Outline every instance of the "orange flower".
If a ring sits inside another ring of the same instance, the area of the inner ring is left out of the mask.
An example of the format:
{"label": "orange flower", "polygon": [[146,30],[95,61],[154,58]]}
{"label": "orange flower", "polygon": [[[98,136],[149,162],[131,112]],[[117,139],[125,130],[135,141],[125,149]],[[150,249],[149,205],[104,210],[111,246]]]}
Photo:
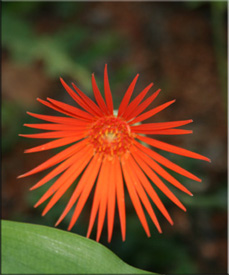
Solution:
{"label": "orange flower", "polygon": [[187,194],[192,195],[190,191],[164,169],[163,166],[193,180],[201,182],[199,178],[167,159],[148,147],[141,144],[142,141],[155,148],[192,158],[210,161],[209,159],[199,154],[156,140],[144,135],[176,135],[193,133],[191,130],[176,129],[193,121],[191,120],[174,121],[168,122],[139,124],[172,104],[175,100],[170,101],[148,111],[143,112],[157,96],[161,90],[157,91],[143,101],[153,84],[148,85],[137,97],[129,102],[139,75],[136,76],[128,88],[118,110],[118,115],[114,114],[112,97],[107,72],[107,66],[105,66],[104,79],[105,102],[100,92],[92,73],[92,86],[96,102],[94,102],[72,83],[74,91],[61,79],[62,84],[69,94],[83,110],[50,98],[46,100],[36,99],[42,104],[68,116],[52,116],[36,114],[28,112],[31,116],[52,123],[36,124],[25,124],[25,126],[49,131],[43,133],[20,135],[28,138],[49,139],[56,139],[42,145],[26,150],[26,153],[38,152],[68,145],[70,146],[30,171],[18,177],[25,177],[42,171],[58,164],[56,167],[29,190],[33,190],[45,184],[56,176],[62,174],[40,199],[35,206],[36,207],[52,196],[45,208],[42,215],[47,213],[71,186],[78,177],[82,174],[66,207],[56,224],[56,226],[61,222],[76,202],[75,209],[68,230],[72,228],[77,220],[85,204],[94,185],[96,185],[87,235],[89,238],[98,213],[97,234],[96,240],[99,242],[106,214],[107,215],[108,241],[110,242],[112,237],[116,203],[118,208],[123,242],[125,240],[126,228],[124,182],[127,188],[129,195],[140,221],[147,235],[151,236],[142,205],[144,206],[157,229],[161,233],[161,228],[150,202],[149,197],[169,222],[174,223],[161,200],[155,191],[151,181],[173,202],[186,212],[185,207],[163,182],[160,177],[164,179]]}

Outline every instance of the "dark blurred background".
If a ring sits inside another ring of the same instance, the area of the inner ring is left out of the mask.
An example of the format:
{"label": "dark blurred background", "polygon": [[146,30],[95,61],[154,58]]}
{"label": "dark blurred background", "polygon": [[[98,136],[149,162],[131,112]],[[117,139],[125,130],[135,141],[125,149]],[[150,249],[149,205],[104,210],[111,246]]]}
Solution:
{"label": "dark blurred background", "polygon": [[[18,133],[32,133],[32,129],[23,128],[23,123],[35,123],[40,122],[26,115],[26,111],[57,115],[36,101],[37,97],[44,98],[51,97],[74,105],[58,80],[61,75],[67,82],[73,81],[93,99],[90,78],[93,71],[102,90],[104,64],[108,63],[110,82],[116,108],[120,102],[126,89],[137,72],[141,74],[136,86],[135,95],[151,82],[155,83],[153,90],[163,88],[153,107],[176,98],[176,103],[156,116],[154,121],[182,120],[191,118],[195,121],[188,127],[194,130],[193,135],[161,137],[158,139],[198,152],[212,159],[212,163],[161,153],[203,179],[202,183],[194,182],[181,176],[176,177],[195,194],[192,198],[176,190],[172,189],[187,207],[187,214],[176,207],[159,192],[174,221],[173,227],[158,212],[158,216],[164,234],[158,234],[153,224],[149,221],[152,237],[147,238],[134,211],[129,198],[126,198],[127,212],[127,238],[123,244],[117,214],[112,242],[108,245],[106,228],[104,228],[101,242],[129,264],[142,269],[160,273],[226,273],[227,263],[227,81],[227,24],[227,2],[186,1],[182,2],[55,2],[2,2],[2,169],[2,218],[12,220],[53,226],[64,208],[70,195],[70,190],[44,218],[40,216],[45,204],[34,210],[33,206],[45,190],[47,186],[30,192],[29,188],[37,182],[46,172],[18,180],[17,176],[31,169],[53,155],[57,150],[27,155],[22,154],[25,149],[41,144],[44,140],[31,140],[19,137]],[[72,231],[85,236],[88,224],[92,196]],[[66,230],[71,217],[71,212],[58,227]],[[95,229],[91,237],[95,237]]]}

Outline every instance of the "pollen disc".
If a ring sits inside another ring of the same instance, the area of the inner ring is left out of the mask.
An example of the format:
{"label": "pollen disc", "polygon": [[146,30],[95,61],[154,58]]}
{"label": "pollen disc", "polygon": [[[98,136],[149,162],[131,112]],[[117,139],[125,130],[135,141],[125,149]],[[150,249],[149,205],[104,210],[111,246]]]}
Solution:
{"label": "pollen disc", "polygon": [[93,144],[95,151],[101,153],[111,156],[116,155],[120,156],[127,152],[132,144],[133,138],[129,125],[121,119],[113,116],[105,117],[99,119],[92,125],[91,130],[89,134],[89,140],[91,144]]}

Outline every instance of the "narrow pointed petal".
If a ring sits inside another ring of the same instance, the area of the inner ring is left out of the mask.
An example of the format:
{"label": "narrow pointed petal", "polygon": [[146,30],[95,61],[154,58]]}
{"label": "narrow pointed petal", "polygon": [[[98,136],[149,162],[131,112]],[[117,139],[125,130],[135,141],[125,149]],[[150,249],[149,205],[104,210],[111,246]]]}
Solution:
{"label": "narrow pointed petal", "polygon": [[88,128],[81,125],[72,125],[58,124],[54,124],[48,123],[46,124],[24,124],[24,126],[37,129],[46,130],[64,131],[79,130],[85,130]]}
{"label": "narrow pointed petal", "polygon": [[[70,187],[83,170],[88,163],[92,157],[92,155],[93,155],[91,150],[89,150],[85,152],[84,155],[81,160],[77,162],[77,165],[72,165],[71,170],[71,172],[69,172],[69,176],[63,184],[58,187],[54,188],[56,189],[56,192],[50,200],[43,211],[42,213],[43,217],[56,203],[65,193]],[[53,191],[54,187],[52,190]]]}
{"label": "narrow pointed petal", "polygon": [[80,138],[81,140],[84,136],[85,138],[85,131],[77,130],[74,130],[70,131],[54,131],[42,133],[32,134],[20,134],[18,135],[24,137],[29,138],[46,139],[62,138],[67,137],[75,137],[77,136],[82,137]]}
{"label": "narrow pointed petal", "polygon": [[141,132],[148,135],[178,135],[191,134],[194,132],[191,130],[175,129],[162,129],[164,130],[160,130],[144,131],[145,132],[141,131]]}
{"label": "narrow pointed petal", "polygon": [[163,150],[166,151],[180,155],[196,159],[201,159],[210,162],[210,159],[201,155],[179,147],[160,141],[150,138],[138,135],[136,137],[140,140],[152,146]]}
{"label": "narrow pointed petal", "polygon": [[[87,174],[85,175],[84,182],[85,185],[83,190],[78,201],[75,209],[70,223],[68,229],[69,231],[73,227],[81,212],[86,202],[94,184],[98,174],[101,163],[101,159],[99,159],[96,155],[93,160],[94,161],[90,163],[90,168],[89,166],[85,172],[86,173],[87,171]],[[75,197],[79,191],[76,190],[76,193],[71,197],[75,199]],[[86,179],[87,177],[87,180],[85,180]]]}
{"label": "narrow pointed petal", "polygon": [[81,196],[76,206],[74,219],[72,218],[71,226],[73,226],[76,221],[78,217],[77,217],[80,213],[83,207],[90,192],[90,187],[92,188],[93,185],[98,173],[100,167],[101,161],[101,160],[98,155],[95,155],[93,159],[91,161],[83,174],[74,191],[67,205],[62,214],[58,220],[55,225],[56,226],[61,222],[68,213],[77,200],[80,195],[82,195]]}
{"label": "narrow pointed petal", "polygon": [[138,73],[131,83],[126,92],[123,98],[118,111],[118,116],[121,116],[124,112],[128,104],[135,87],[137,80],[139,76],[139,75]]}
{"label": "narrow pointed petal", "polygon": [[75,116],[76,117],[81,117],[87,120],[92,121],[94,120],[94,117],[90,114],[87,112],[83,111],[78,108],[74,107],[70,105],[53,99],[49,98],[46,99],[50,102],[51,102],[51,104],[58,108],[63,110]]}
{"label": "narrow pointed petal", "polygon": [[75,154],[60,164],[54,169],[50,172],[38,182],[33,186],[29,189],[31,190],[35,190],[34,189],[38,188],[46,183],[65,170],[70,166],[76,162],[77,160],[78,159],[82,157],[82,151],[84,154],[84,151],[82,150],[77,154]]}
{"label": "narrow pointed petal", "polygon": [[108,184],[108,191],[107,210],[107,218],[108,236],[108,242],[110,242],[112,237],[114,223],[115,211],[115,200],[116,196],[115,189],[115,177],[116,171],[114,165],[114,158],[113,160],[108,162],[108,169],[109,173]]}
{"label": "narrow pointed petal", "polygon": [[103,114],[100,108],[87,96],[73,83],[72,84],[72,85],[77,92],[81,98],[83,102],[88,108],[89,111],[90,109],[90,113],[94,114],[95,116],[99,116],[99,117],[103,116]]}
{"label": "narrow pointed petal", "polygon": [[113,101],[111,92],[109,82],[107,70],[107,64],[105,65],[104,74],[104,86],[105,96],[107,107],[109,111],[110,112],[108,113],[113,115]]}
{"label": "narrow pointed petal", "polygon": [[[60,80],[65,89],[74,100],[83,108],[88,112],[91,114],[96,116],[101,114],[101,112],[97,106],[93,103],[90,102],[92,102],[90,98],[87,97],[87,101],[85,103],[85,100],[77,94],[66,84],[62,78],[60,78]],[[82,93],[82,91],[77,87],[73,84],[73,87],[79,92],[77,93]],[[94,110],[92,106],[92,104],[94,106]]]}
{"label": "narrow pointed petal", "polygon": [[106,157],[104,160],[104,162],[108,162],[103,166],[107,165],[106,166],[105,172],[103,176],[103,180],[102,189],[100,193],[101,198],[100,199],[100,203],[98,217],[97,230],[96,241],[98,242],[100,238],[103,226],[107,208],[108,198],[108,184],[110,184],[109,181],[109,165],[110,159],[109,161]]}
{"label": "narrow pointed petal", "polygon": [[77,163],[73,163],[73,165],[69,166],[65,171],[55,182],[44,194],[40,199],[35,205],[34,207],[37,207],[55,193],[68,179],[71,175],[76,173],[77,175],[77,168],[78,170],[81,166],[81,165],[85,158],[84,154],[85,155],[87,156],[88,154],[92,155],[92,148],[88,150],[88,148],[83,148],[85,149],[81,151],[83,152],[79,152],[78,157],[81,157],[81,160]]}
{"label": "narrow pointed petal", "polygon": [[71,125],[86,126],[90,125],[90,123],[80,120],[76,118],[63,117],[57,116],[53,116],[37,114],[29,112],[26,113],[29,114],[29,115],[42,120],[57,123]]}
{"label": "narrow pointed petal", "polygon": [[147,154],[151,157],[156,161],[166,167],[186,177],[196,181],[201,182],[201,179],[200,179],[194,175],[183,168],[172,162],[154,151],[144,146],[138,142],[136,141],[134,141],[134,143],[139,149]]}
{"label": "narrow pointed petal", "polygon": [[131,130],[134,132],[143,133],[148,132],[146,133],[150,132],[150,133],[156,130],[159,130],[168,129],[181,126],[186,125],[194,121],[192,120],[185,120],[181,121],[174,121],[170,122],[154,123],[143,124],[134,126],[131,126]]}
{"label": "narrow pointed petal", "polygon": [[77,94],[66,84],[62,78],[60,78],[60,80],[65,89],[68,93],[75,101],[76,102],[83,108],[88,112],[94,115],[95,115],[97,114],[90,109],[92,108],[89,108]]}
{"label": "narrow pointed petal", "polygon": [[134,109],[126,119],[127,121],[138,116],[141,113],[153,102],[158,95],[160,93],[161,89],[159,89],[148,98]]}
{"label": "narrow pointed petal", "polygon": [[137,175],[139,180],[147,193],[150,197],[154,203],[171,225],[173,225],[173,222],[169,214],[161,200],[157,194],[149,181],[137,163],[131,155],[130,160],[130,161]]}
{"label": "narrow pointed petal", "polygon": [[99,90],[95,79],[94,74],[92,74],[92,86],[95,98],[101,110],[106,114],[108,114],[108,110],[103,98]]}
{"label": "narrow pointed petal", "polygon": [[85,140],[71,146],[57,154],[28,172],[24,174],[19,176],[18,178],[20,178],[28,176],[39,172],[47,169],[59,163],[69,157],[76,153],[76,152],[80,150],[85,146],[86,140]]}
{"label": "narrow pointed petal", "polygon": [[148,165],[135,153],[137,152],[134,152],[132,153],[134,157],[143,171],[145,172],[152,181],[167,197],[179,207],[183,210],[186,211],[186,209],[184,206],[178,199],[169,189]]}
{"label": "narrow pointed petal", "polygon": [[166,108],[175,102],[175,100],[171,100],[173,101],[170,101],[157,107],[152,109],[152,110],[149,111],[144,113],[141,115],[137,117],[132,121],[131,120],[130,124],[134,124],[145,120],[153,116]]}
{"label": "narrow pointed petal", "polygon": [[46,143],[39,146],[28,149],[27,149],[23,152],[28,153],[32,153],[42,151],[48,150],[59,147],[69,144],[70,144],[79,140],[83,137],[81,136],[77,137],[69,137],[63,138]]}
{"label": "narrow pointed petal", "polygon": [[[91,189],[93,185],[98,173],[100,166],[101,161],[98,156],[99,155],[95,155],[84,172],[68,203],[59,219],[58,220],[55,225],[56,226],[59,224],[68,213],[79,197],[80,197],[81,201],[80,210],[79,207],[80,199],[77,203],[75,211],[75,216],[74,217],[75,221],[71,221],[72,225],[70,224],[72,227],[76,221],[78,217],[76,215],[79,215],[86,201],[86,199],[84,199],[83,204],[82,206],[82,200],[81,195],[84,191],[85,194],[85,190],[88,190],[88,184]],[[78,214],[76,213],[77,209],[78,206],[79,212]]]}
{"label": "narrow pointed petal", "polygon": [[192,193],[178,181],[172,176],[164,169],[157,163],[152,159],[149,157],[144,153],[139,150],[136,150],[136,152],[140,158],[146,162],[152,169],[153,170],[158,174],[169,182],[176,187],[182,191],[192,196]]}
{"label": "narrow pointed petal", "polygon": [[116,171],[115,176],[116,189],[117,199],[117,203],[120,221],[122,237],[122,240],[125,241],[126,231],[126,221],[125,204],[125,200],[124,189],[122,173],[120,163],[118,156],[114,156],[114,170]]}
{"label": "narrow pointed petal", "polygon": [[[65,184],[68,179],[74,172],[74,170],[78,167],[76,166],[78,165],[74,164],[66,170],[55,182],[42,196],[37,202],[34,206],[35,208],[42,204],[45,201],[51,196],[54,194],[57,189],[61,187],[61,185]],[[44,213],[43,214],[44,216]]]}
{"label": "narrow pointed petal", "polygon": [[160,234],[162,231],[160,225],[152,207],[148,198],[136,174],[136,173],[131,165],[131,161],[127,161],[126,164],[128,170],[127,170],[134,183],[137,193],[142,203],[145,207],[151,219],[155,225]]}
{"label": "narrow pointed petal", "polygon": [[102,205],[102,200],[104,200],[103,203],[103,210],[100,214],[98,220],[97,239],[99,239],[101,232],[105,216],[104,209],[106,206],[107,194],[107,190],[108,170],[108,162],[106,158],[104,158],[102,163],[97,182],[94,196],[91,211],[88,229],[87,233],[87,237],[89,237],[91,233],[95,220],[100,205]]}
{"label": "narrow pointed petal", "polygon": [[122,170],[124,175],[126,185],[132,202],[140,221],[148,237],[150,236],[150,232],[147,221],[146,220],[145,215],[140,202],[139,197],[136,191],[135,186],[135,185],[131,179],[129,174],[127,171],[127,166],[126,161],[127,163],[128,159],[125,159],[125,155],[121,157]]}
{"label": "narrow pointed petal", "polygon": [[[67,104],[61,106],[65,108],[61,108],[60,105],[57,105],[50,101],[51,102],[48,102],[44,100],[37,98],[38,101],[44,105],[56,111],[77,119],[88,121],[92,121],[94,119],[88,117],[89,114],[77,108],[69,105]],[[73,108],[74,110],[73,114],[70,109],[69,111],[68,108],[69,106]],[[62,104],[64,104],[63,102]],[[86,113],[86,115],[84,114]]]}
{"label": "narrow pointed petal", "polygon": [[153,83],[151,83],[134,99],[133,100],[127,107],[122,116],[125,119],[127,119],[132,111],[134,110],[143,99],[146,95],[150,89],[153,85]]}

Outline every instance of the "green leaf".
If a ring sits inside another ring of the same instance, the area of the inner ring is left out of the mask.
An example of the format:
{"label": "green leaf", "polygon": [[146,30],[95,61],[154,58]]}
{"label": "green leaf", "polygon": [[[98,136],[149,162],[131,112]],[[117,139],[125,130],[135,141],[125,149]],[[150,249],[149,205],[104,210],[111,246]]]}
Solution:
{"label": "green leaf", "polygon": [[112,252],[102,245],[94,241],[72,233],[49,227],[37,225],[3,220],[2,223],[2,274],[78,274],[76,273],[85,274],[152,274],[152,273],[135,268],[125,263]]}

